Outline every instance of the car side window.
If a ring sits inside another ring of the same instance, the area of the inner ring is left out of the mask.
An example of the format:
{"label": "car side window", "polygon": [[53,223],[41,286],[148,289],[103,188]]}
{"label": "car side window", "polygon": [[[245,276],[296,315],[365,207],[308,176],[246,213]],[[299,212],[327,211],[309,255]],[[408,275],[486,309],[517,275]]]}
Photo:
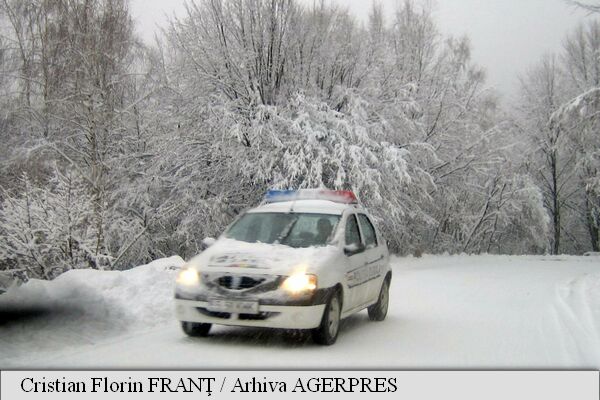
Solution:
{"label": "car side window", "polygon": [[346,224],[345,235],[345,241],[346,245],[355,244],[359,246],[361,245],[361,240],[357,221],[356,216],[353,214],[348,217]]}
{"label": "car side window", "polygon": [[359,214],[359,218],[362,230],[365,240],[365,246],[368,248],[372,248],[378,246],[377,239],[375,229],[373,225],[367,216],[363,214]]}

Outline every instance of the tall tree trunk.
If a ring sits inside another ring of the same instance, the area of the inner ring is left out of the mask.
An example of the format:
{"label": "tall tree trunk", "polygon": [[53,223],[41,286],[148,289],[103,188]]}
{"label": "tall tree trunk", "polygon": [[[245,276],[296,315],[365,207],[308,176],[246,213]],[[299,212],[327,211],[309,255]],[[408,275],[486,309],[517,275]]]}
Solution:
{"label": "tall tree trunk", "polygon": [[552,211],[553,225],[554,234],[553,235],[553,243],[552,254],[556,255],[559,253],[560,243],[561,230],[560,223],[560,216],[561,210],[559,197],[558,180],[558,171],[556,150],[552,150],[551,159],[552,187],[552,197],[553,207]]}
{"label": "tall tree trunk", "polygon": [[596,199],[593,193],[586,191],[586,223],[590,236],[593,251],[596,252],[600,251],[599,233],[598,218],[594,213],[595,208],[596,208],[594,203]]}

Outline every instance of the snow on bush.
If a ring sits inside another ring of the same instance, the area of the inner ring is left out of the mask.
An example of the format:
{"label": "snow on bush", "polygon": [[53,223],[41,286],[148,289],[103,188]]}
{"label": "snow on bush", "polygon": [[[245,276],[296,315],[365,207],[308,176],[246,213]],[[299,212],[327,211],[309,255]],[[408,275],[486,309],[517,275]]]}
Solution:
{"label": "snow on bush", "polygon": [[19,180],[22,189],[21,196],[14,196],[9,193],[3,193],[4,200],[0,205],[0,265],[6,265],[4,273],[12,273],[23,280],[31,278],[44,279],[52,279],[67,270],[89,265],[100,257],[93,251],[96,246],[93,235],[91,208],[92,202],[81,181],[71,173],[63,174],[56,170],[49,186],[44,188],[35,186],[25,173]]}

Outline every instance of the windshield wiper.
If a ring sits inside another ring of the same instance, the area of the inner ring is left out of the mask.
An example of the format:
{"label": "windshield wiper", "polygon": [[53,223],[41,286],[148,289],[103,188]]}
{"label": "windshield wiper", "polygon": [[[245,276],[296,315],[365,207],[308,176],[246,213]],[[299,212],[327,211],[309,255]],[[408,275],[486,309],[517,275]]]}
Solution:
{"label": "windshield wiper", "polygon": [[299,218],[297,217],[296,217],[288,223],[282,231],[282,232],[278,237],[275,242],[279,244],[280,243],[286,239],[295,225]]}

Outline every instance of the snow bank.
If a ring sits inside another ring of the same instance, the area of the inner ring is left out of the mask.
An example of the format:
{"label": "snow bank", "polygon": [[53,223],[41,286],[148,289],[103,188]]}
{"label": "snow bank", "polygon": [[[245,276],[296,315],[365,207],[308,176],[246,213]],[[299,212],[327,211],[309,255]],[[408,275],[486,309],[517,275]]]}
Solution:
{"label": "snow bank", "polygon": [[9,355],[22,352],[24,346],[32,343],[41,344],[43,348],[61,347],[67,344],[95,343],[99,339],[114,335],[120,335],[140,328],[156,326],[173,317],[173,305],[172,301],[176,271],[185,263],[179,255],[168,258],[156,260],[148,264],[124,271],[72,270],[64,273],[52,281],[32,280],[20,286],[10,288],[0,296],[0,337],[12,337],[11,342],[0,348],[0,355]]}

